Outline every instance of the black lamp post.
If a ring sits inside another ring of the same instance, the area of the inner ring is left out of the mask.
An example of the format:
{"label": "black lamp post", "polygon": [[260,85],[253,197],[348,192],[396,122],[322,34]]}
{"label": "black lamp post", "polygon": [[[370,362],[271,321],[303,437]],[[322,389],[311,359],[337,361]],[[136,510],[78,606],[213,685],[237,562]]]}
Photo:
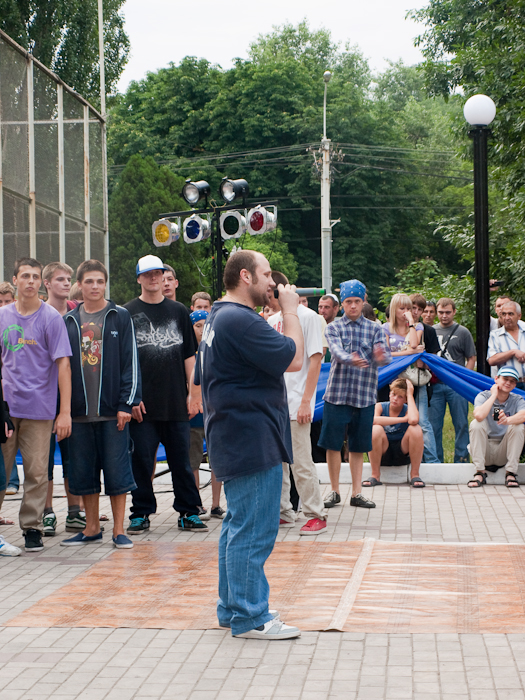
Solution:
{"label": "black lamp post", "polygon": [[488,340],[490,329],[489,257],[488,196],[487,140],[491,132],[488,126],[494,119],[496,112],[495,104],[489,96],[478,94],[468,99],[464,107],[464,117],[473,127],[469,132],[469,136],[473,139],[474,151],[474,202],[475,224],[475,269],[476,291],[476,327],[477,371],[486,375],[490,375],[490,368],[486,359]]}

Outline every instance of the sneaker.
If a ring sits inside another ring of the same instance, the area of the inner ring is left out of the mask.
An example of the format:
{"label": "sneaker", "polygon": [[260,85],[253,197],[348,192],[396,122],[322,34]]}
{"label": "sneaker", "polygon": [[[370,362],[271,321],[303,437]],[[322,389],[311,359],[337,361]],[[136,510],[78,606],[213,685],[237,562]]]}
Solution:
{"label": "sneaker", "polygon": [[218,507],[212,508],[210,512],[212,518],[223,519],[225,515],[225,511],[219,506]]}
{"label": "sneaker", "polygon": [[19,547],[9,544],[4,538],[0,536],[0,556],[6,556],[11,557],[18,556],[23,552]]}
{"label": "sneaker", "polygon": [[282,527],[284,528],[289,527],[287,528],[292,528],[295,526],[295,522],[293,522],[287,521],[281,518],[280,517],[279,525],[280,529]]}
{"label": "sneaker", "polygon": [[311,519],[300,529],[299,534],[302,535],[316,535],[322,533],[326,528],[326,520],[315,518],[316,519]]}
{"label": "sneaker", "polygon": [[210,519],[210,515],[206,509],[201,506],[198,506],[199,509],[198,516],[201,521],[206,521]]}
{"label": "sneaker", "polygon": [[44,536],[55,536],[56,532],[57,520],[56,515],[52,512],[43,516],[43,528]]}
{"label": "sneaker", "polygon": [[178,517],[178,528],[184,530],[191,530],[204,532],[208,532],[208,527],[203,523],[198,515],[193,515],[185,514]]}
{"label": "sneaker", "polygon": [[25,543],[25,551],[35,552],[40,551],[44,549],[41,533],[40,531],[34,528],[30,528],[24,533]]}
{"label": "sneaker", "polygon": [[332,491],[324,502],[324,507],[327,508],[331,508],[341,503],[341,499],[340,494],[334,491]]}
{"label": "sneaker", "polygon": [[[271,610],[271,608],[268,612],[273,618],[273,620],[280,620],[280,613],[276,610]],[[231,626],[229,621],[224,623],[219,622],[220,627],[228,628],[232,627]]]}
{"label": "sneaker", "polygon": [[148,516],[137,516],[130,519],[130,523],[127,529],[127,533],[131,535],[140,534],[144,532],[150,528],[150,521]]}
{"label": "sneaker", "polygon": [[375,508],[376,504],[372,501],[368,499],[361,494],[357,494],[356,496],[350,498],[350,505],[352,506],[366,508]]}
{"label": "sneaker", "polygon": [[274,640],[295,638],[301,636],[301,631],[295,627],[287,625],[280,620],[271,620],[265,624],[241,634],[234,635],[235,637],[253,639]]}
{"label": "sneaker", "polygon": [[103,537],[101,532],[93,536],[87,536],[82,533],[79,533],[73,537],[62,541],[60,543],[61,546],[80,546],[90,544],[94,544],[101,543]]}
{"label": "sneaker", "polygon": [[86,519],[85,512],[81,511],[74,515],[67,515],[66,520],[65,527],[66,531],[83,531],[86,527]]}
{"label": "sneaker", "polygon": [[15,495],[17,494],[19,489],[17,487],[13,486],[8,486],[6,489],[6,495]]}
{"label": "sneaker", "polygon": [[114,546],[118,549],[129,549],[134,547],[133,543],[128,537],[123,534],[120,534],[112,538]]}

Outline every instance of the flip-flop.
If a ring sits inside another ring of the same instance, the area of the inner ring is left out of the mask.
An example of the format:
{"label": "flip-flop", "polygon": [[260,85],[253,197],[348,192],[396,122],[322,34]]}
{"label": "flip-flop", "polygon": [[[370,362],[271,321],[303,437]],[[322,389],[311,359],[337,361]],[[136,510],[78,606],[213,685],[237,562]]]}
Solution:
{"label": "flip-flop", "polygon": [[417,476],[418,477],[413,477],[410,482],[411,486],[414,488],[424,488],[426,485],[424,481],[419,477]]}
{"label": "flip-flop", "polygon": [[383,485],[381,481],[378,480],[373,477],[372,477],[362,482],[362,486],[365,487],[371,487]]}
{"label": "flip-flop", "polygon": [[8,519],[3,517],[0,517],[0,525],[13,525],[15,524],[14,521]]}

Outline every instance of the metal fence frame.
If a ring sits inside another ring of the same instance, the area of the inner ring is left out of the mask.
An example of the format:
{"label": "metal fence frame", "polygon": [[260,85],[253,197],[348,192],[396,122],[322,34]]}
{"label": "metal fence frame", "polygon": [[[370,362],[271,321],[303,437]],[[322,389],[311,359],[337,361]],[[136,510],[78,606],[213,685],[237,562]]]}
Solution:
{"label": "metal fence frame", "polygon": [[[103,116],[82,97],[66,84],[54,73],[36,59],[0,29],[0,40],[24,58],[26,62],[27,102],[27,120],[2,121],[2,108],[0,104],[0,274],[6,280],[11,280],[12,270],[5,270],[4,231],[4,193],[24,201],[28,207],[29,253],[31,257],[37,258],[37,207],[58,217],[58,244],[59,260],[66,263],[66,218],[83,227],[84,235],[84,259],[90,259],[92,250],[91,239],[92,229],[103,234],[103,261],[109,271],[108,201],[107,182],[106,134],[106,122]],[[35,174],[35,124],[57,124],[58,194],[58,207],[51,206],[48,202],[38,201]],[[84,209],[82,218],[67,209],[66,200],[64,137],[64,124],[83,124],[83,175]],[[3,127],[16,126],[27,126],[28,194],[7,188],[5,181],[6,163],[2,153]],[[91,220],[91,200],[94,185],[90,185],[90,124],[100,124],[102,190],[101,194],[103,215],[103,226],[95,227]],[[35,119],[34,98],[34,79],[35,71],[40,71],[56,84],[57,97],[56,102],[56,119]],[[66,92],[83,108],[83,118],[64,118],[64,96]],[[53,261],[41,259],[42,264],[46,264]],[[0,82],[2,79],[2,66],[0,62]]]}

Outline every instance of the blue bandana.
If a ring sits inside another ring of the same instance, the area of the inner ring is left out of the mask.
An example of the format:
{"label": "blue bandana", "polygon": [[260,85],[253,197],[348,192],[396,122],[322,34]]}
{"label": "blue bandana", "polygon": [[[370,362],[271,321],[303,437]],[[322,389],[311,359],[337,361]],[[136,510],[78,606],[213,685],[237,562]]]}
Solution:
{"label": "blue bandana", "polygon": [[198,321],[203,320],[205,320],[208,316],[209,315],[207,311],[200,309],[202,310],[197,310],[190,313],[190,318],[192,322],[192,324],[194,324]]}
{"label": "blue bandana", "polygon": [[364,301],[366,293],[366,288],[364,284],[358,280],[354,279],[352,280],[346,281],[340,284],[340,293],[341,303],[345,299],[349,297],[358,297]]}

